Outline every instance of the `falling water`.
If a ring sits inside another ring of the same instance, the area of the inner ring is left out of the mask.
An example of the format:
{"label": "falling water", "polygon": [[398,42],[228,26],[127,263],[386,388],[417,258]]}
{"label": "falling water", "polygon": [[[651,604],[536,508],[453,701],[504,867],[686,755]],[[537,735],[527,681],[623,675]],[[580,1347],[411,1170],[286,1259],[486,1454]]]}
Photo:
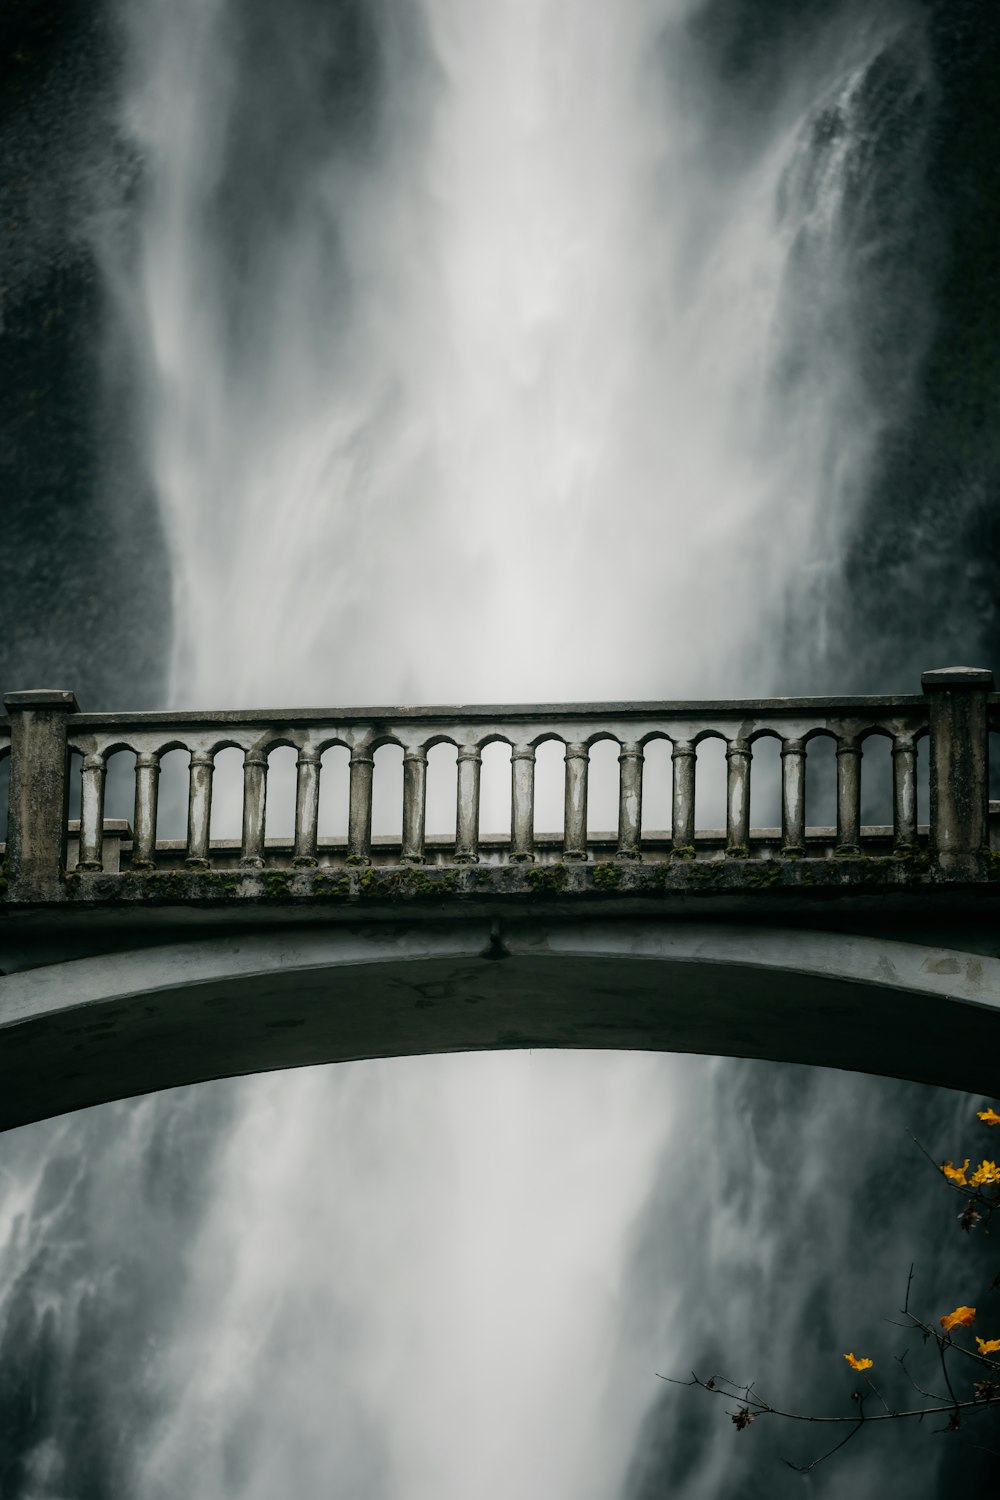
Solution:
{"label": "falling water", "polygon": [[[926,84],[919,32],[903,9],[836,6],[736,129],[702,55],[705,0],[542,0],[239,4],[232,0],[137,0],[122,10],[127,62],[122,122],[137,168],[136,232],[103,243],[116,320],[127,332],[143,406],[146,451],[168,538],[174,591],[173,702],[218,705],[701,696],[789,690],[787,674],[819,663],[836,606],[841,547],[864,491],[884,415],[861,370],[858,183],[881,77],[912,104]],[[285,1490],[415,1500],[545,1494],[583,1500],[620,1494],[654,1382],[648,1350],[623,1340],[639,1218],[713,1076],[707,1064],[641,1056],[515,1054],[355,1065],[215,1087],[220,1124],[169,1334],[148,1377],[157,1405],[130,1459],[135,1494],[257,1500]],[[902,403],[922,346],[917,326],[890,399]],[[787,633],[809,620],[811,645],[788,650]],[[141,1105],[140,1123],[177,1106],[170,1097]],[[679,1282],[662,1316],[680,1316]]]}
{"label": "falling water", "polygon": [[[175,599],[174,699],[189,703],[516,700],[668,695],[776,686],[779,653],[763,648],[787,583],[828,556],[831,505],[845,526],[879,422],[857,399],[848,333],[833,328],[849,273],[837,246],[860,95],[886,28],[829,26],[826,55],[775,102],[755,148],[733,159],[691,77],[690,0],[634,0],[624,8],[564,2],[285,7],[281,15],[216,0],[130,6],[133,70],[126,115],[145,173],[139,246],[124,289],[147,390],[150,459],[172,546]],[[791,264],[805,255],[813,273],[807,310],[824,359],[804,361],[784,301]],[[814,121],[831,114],[830,143],[817,153]],[[793,399],[775,399],[797,357]]]}

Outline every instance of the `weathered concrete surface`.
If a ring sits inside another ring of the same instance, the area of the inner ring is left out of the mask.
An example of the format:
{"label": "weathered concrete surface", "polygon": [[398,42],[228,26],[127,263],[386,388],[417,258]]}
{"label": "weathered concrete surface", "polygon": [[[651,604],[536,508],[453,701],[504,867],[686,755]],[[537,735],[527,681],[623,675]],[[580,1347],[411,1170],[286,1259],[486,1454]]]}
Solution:
{"label": "weathered concrete surface", "polygon": [[1000,1088],[1000,959],[979,953],[842,932],[649,918],[494,917],[472,913],[452,920],[352,922],[179,941],[37,967],[0,978],[0,1127],[6,1128],[86,1105],[209,1078],[332,1061],[507,1047],[621,1048],[718,1054],[827,1065],[989,1093]]}

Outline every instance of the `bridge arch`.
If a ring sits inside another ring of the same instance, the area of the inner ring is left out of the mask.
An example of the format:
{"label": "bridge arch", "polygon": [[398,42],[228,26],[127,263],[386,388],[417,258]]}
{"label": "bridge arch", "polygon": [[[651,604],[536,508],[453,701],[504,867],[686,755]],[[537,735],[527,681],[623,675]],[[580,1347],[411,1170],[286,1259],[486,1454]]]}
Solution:
{"label": "bridge arch", "polygon": [[719,1054],[825,1065],[989,1093],[997,1089],[1000,1048],[1000,959],[973,953],[846,933],[719,923],[665,923],[658,919],[591,920],[560,917],[503,922],[481,917],[440,923],[376,921],[186,940],[47,965],[0,978],[0,1129],[88,1105],[207,1079],[310,1064],[422,1053],[525,1047],[609,1048]]}

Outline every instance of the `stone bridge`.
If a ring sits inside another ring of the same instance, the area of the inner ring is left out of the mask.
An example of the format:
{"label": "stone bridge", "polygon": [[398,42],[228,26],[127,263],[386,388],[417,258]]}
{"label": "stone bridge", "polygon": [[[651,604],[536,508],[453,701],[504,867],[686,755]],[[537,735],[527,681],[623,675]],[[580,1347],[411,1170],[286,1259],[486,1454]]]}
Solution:
{"label": "stone bridge", "polygon": [[[83,714],[69,691],[8,694],[0,755],[10,759],[8,837],[0,917],[0,1128],[175,1084],[317,1062],[496,1047],[597,1047],[674,1050],[806,1062],[896,1076],[996,1095],[1000,1090],[999,805],[989,804],[989,733],[1000,729],[1000,705],[989,670],[954,668],[925,673],[921,695],[721,702],[276,712]],[[479,831],[482,751],[498,740],[510,746],[510,831],[486,837]],[[455,834],[433,838],[426,829],[428,752],[443,742],[457,749]],[[592,748],[607,739],[618,746],[618,830],[588,832],[588,781]],[[372,839],[374,754],[385,744],[402,748],[401,835]],[[243,755],[241,839],[211,838],[216,757],[234,746]],[[696,828],[695,793],[701,747],[713,739],[725,743],[725,829]],[[553,739],[565,748],[562,827],[536,830],[535,766],[539,748]],[[324,755],[335,746],[350,755],[346,838],[319,836]],[[754,825],[750,791],[754,750],[770,738],[780,751],[780,828]],[[282,746],[296,752],[294,835],[267,835],[269,758]],[[164,837],[157,805],[161,760],[178,748],[188,755],[185,839]],[[647,829],[642,815],[644,760],[657,740],[670,747],[672,810],[669,829]],[[836,826],[808,824],[810,747],[825,737],[836,750]],[[874,736],[890,742],[892,822],[864,823],[864,749]],[[119,755],[135,765],[132,820],[105,818],[107,766]],[[920,821],[918,763],[928,769],[928,812]],[[79,818],[70,822],[70,783],[79,775]]]}

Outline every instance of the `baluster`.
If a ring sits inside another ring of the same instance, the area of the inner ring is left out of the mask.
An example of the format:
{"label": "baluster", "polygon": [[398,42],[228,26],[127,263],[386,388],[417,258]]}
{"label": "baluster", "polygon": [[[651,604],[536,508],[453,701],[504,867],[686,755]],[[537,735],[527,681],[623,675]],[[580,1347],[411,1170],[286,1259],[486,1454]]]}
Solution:
{"label": "baluster", "polygon": [[782,774],[782,855],[787,856],[801,856],[805,851],[805,766],[806,746],[800,738],[783,741],[781,750]]}
{"label": "baluster", "polygon": [[131,862],[132,868],[143,869],[154,868],[155,862],[158,786],[160,771],[159,755],[155,752],[138,752],[135,765],[135,795],[133,819],[133,845]]}
{"label": "baluster", "polygon": [[427,750],[423,747],[405,749],[403,759],[403,818],[401,860],[406,863],[421,864],[425,858],[426,792]]}
{"label": "baluster", "polygon": [[839,855],[852,855],[860,853],[860,818],[861,796],[860,774],[862,751],[860,743],[850,738],[838,739],[837,755],[837,847],[835,852]]}
{"label": "baluster", "polygon": [[640,744],[631,742],[622,744],[618,758],[620,767],[620,784],[617,859],[625,861],[641,859],[640,847],[643,759],[643,750]]}
{"label": "baluster", "polygon": [[695,812],[696,748],[690,741],[677,741],[672,743],[672,849],[674,854],[694,854]]}
{"label": "baluster", "polygon": [[186,867],[193,869],[209,869],[210,827],[214,757],[210,751],[194,750],[190,753],[188,824]]}
{"label": "baluster", "polygon": [[457,803],[455,863],[478,863],[481,751],[477,745],[464,745],[458,749],[457,766]]}
{"label": "baluster", "polygon": [[81,817],[78,867],[82,870],[101,870],[103,866],[103,831],[106,764],[103,757],[99,755],[86,755],[81,765]]}
{"label": "baluster", "polygon": [[511,848],[509,857],[512,862],[532,862],[534,858],[534,791],[536,752],[535,746],[528,744],[514,745],[511,752],[512,770]]}
{"label": "baluster", "polygon": [[589,759],[589,750],[585,742],[567,744],[565,752],[565,798],[563,859],[568,860],[587,860],[586,836],[587,814],[587,790]]}
{"label": "baluster", "polygon": [[310,747],[300,747],[297,755],[296,772],[295,833],[294,840],[293,865],[299,867],[313,867],[317,865],[319,794],[321,768],[321,757],[318,751]]}
{"label": "baluster", "polygon": [[370,865],[374,755],[369,742],[353,747],[351,752],[347,865]]}
{"label": "baluster", "polygon": [[893,736],[892,753],[893,777],[893,833],[895,850],[902,853],[916,848],[918,840],[917,814],[916,745],[910,735]]}
{"label": "baluster", "polygon": [[240,866],[259,869],[264,867],[264,844],[266,809],[266,787],[268,763],[267,752],[262,749],[250,749],[244,753],[244,784],[242,838]]}
{"label": "baluster", "polygon": [[727,855],[731,857],[746,857],[749,852],[749,818],[750,770],[752,751],[750,743],[739,737],[728,743],[726,752],[727,770]]}

